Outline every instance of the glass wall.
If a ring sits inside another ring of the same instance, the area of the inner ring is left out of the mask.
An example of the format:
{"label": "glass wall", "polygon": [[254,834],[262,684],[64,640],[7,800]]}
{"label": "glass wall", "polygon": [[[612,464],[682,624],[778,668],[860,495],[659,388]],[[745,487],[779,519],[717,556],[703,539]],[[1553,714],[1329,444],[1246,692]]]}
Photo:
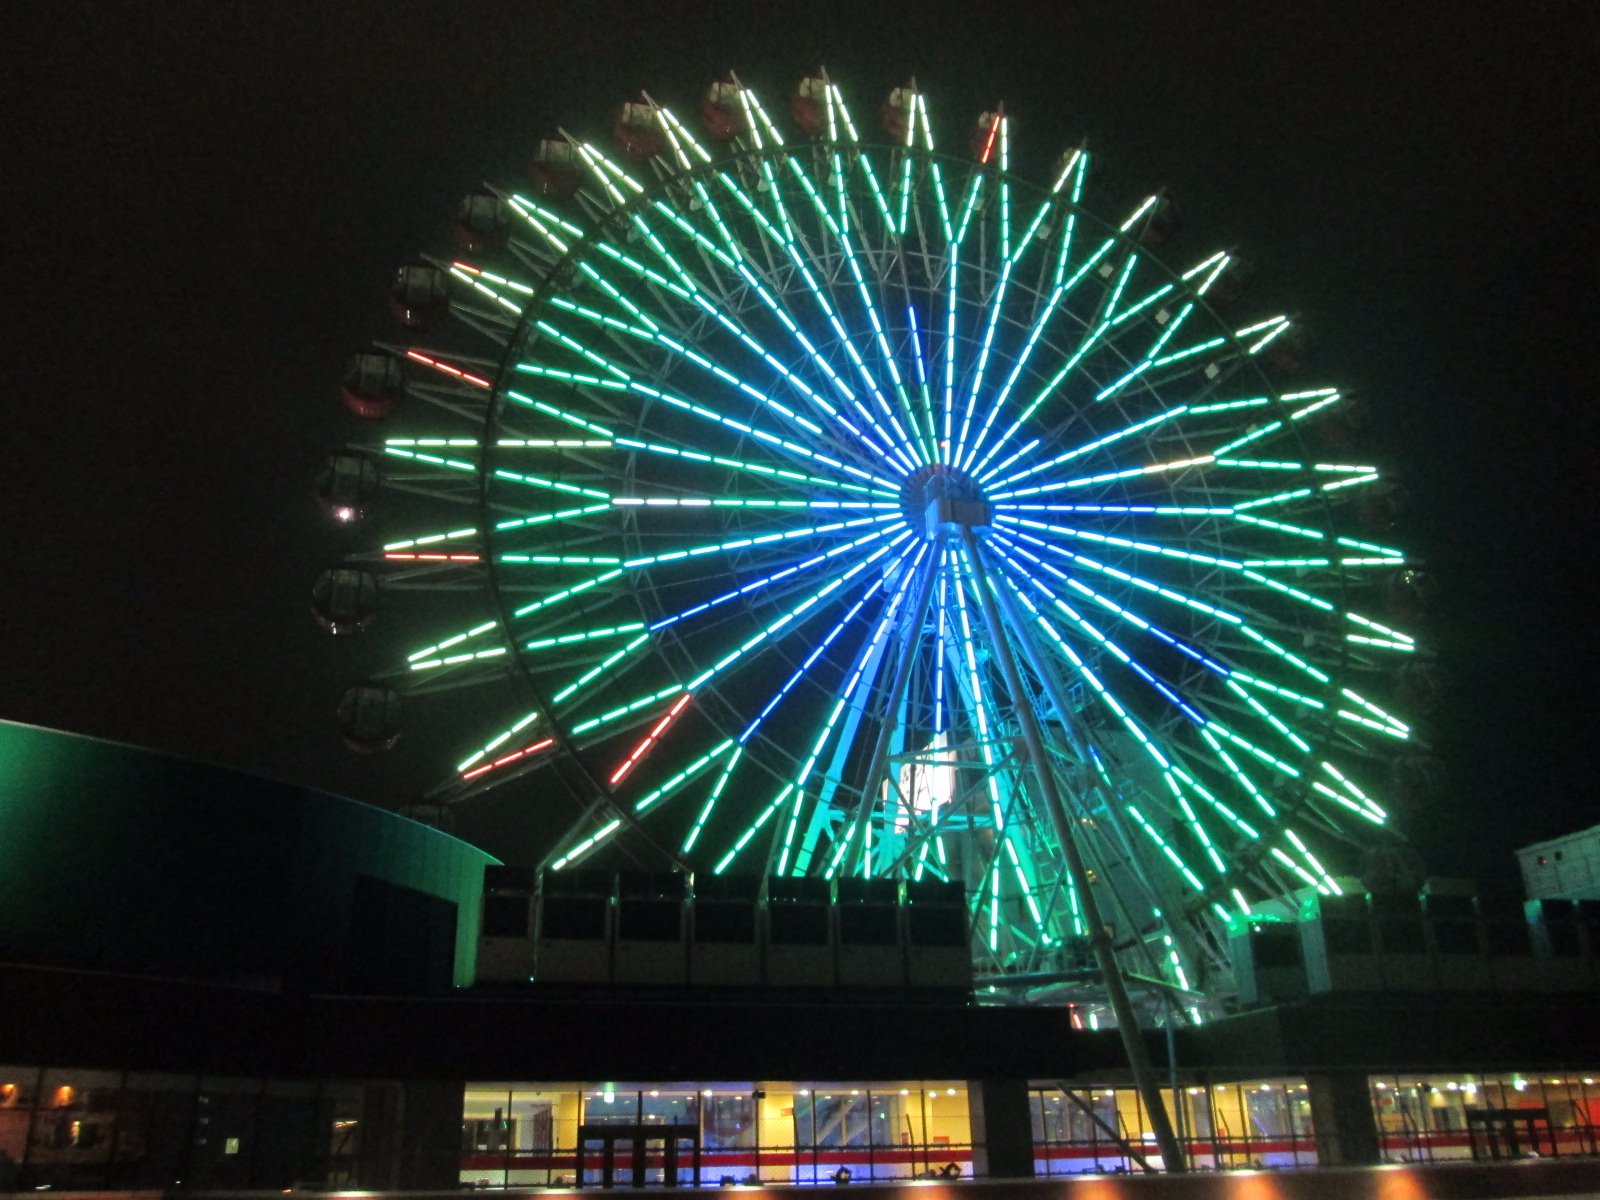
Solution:
{"label": "glass wall", "polygon": [[965,1084],[925,1082],[842,1083],[753,1081],[701,1083],[468,1084],[465,1097],[461,1183],[481,1188],[611,1182],[661,1184],[671,1169],[680,1185],[770,1182],[808,1184],[971,1175],[972,1151]]}
{"label": "glass wall", "polygon": [[399,1085],[300,1082],[116,1071],[0,1066],[0,1191],[54,1188],[281,1187],[297,1184],[348,1186],[360,1180],[362,1117],[370,1094]]}
{"label": "glass wall", "polygon": [[1578,1072],[1508,1073],[1397,1074],[1368,1077],[1384,1156],[1395,1162],[1475,1158],[1509,1158],[1600,1153],[1596,1130],[1600,1125],[1600,1087],[1595,1076]]}
{"label": "glass wall", "polygon": [[[1289,1167],[1316,1163],[1307,1084],[1297,1077],[1186,1086],[1160,1093],[1193,1168]],[[1129,1150],[1159,1166],[1161,1160],[1141,1097],[1133,1088],[1125,1084],[1064,1089],[1055,1085],[1037,1087],[1031,1092],[1036,1175],[1060,1175],[1141,1170]]]}
{"label": "glass wall", "polygon": [[[1385,1159],[1398,1162],[1600,1154],[1600,1072],[1484,1073],[1459,1072],[1446,1075],[1399,1074],[1368,1077],[1374,1120]],[[1192,1167],[1203,1169],[1311,1166],[1318,1162],[1308,1083],[1301,1077],[1280,1077],[1185,1086],[1161,1092]],[[1138,1092],[1125,1084],[1064,1089],[1053,1084],[1034,1086],[1031,1100],[1036,1174],[1043,1176],[1139,1170],[1127,1148],[1159,1164],[1159,1155]]]}

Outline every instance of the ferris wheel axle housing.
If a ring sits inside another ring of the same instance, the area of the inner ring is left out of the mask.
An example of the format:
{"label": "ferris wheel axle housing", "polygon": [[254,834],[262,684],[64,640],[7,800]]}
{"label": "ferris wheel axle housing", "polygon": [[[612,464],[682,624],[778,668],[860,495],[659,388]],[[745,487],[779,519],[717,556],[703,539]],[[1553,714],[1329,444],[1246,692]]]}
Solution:
{"label": "ferris wheel axle housing", "polygon": [[962,529],[981,529],[989,527],[992,521],[992,507],[980,485],[967,473],[942,463],[935,463],[921,468],[906,477],[900,496],[901,510],[907,522],[927,539],[936,541],[946,537],[959,537]]}

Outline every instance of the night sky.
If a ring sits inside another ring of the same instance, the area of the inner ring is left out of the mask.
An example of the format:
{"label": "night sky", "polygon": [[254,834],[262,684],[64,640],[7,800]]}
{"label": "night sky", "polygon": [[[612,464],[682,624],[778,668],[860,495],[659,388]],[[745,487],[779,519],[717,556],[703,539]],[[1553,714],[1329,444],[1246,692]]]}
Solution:
{"label": "night sky", "polygon": [[[1395,5],[1156,2],[1023,4],[529,3],[11,3],[0,59],[0,194],[5,197],[4,552],[0,565],[0,715],[215,761],[384,803],[409,798],[442,775],[446,759],[420,730],[385,760],[354,759],[333,733],[335,698],[404,635],[392,622],[352,649],[322,634],[307,607],[311,579],[340,553],[309,493],[319,459],[358,431],[335,397],[346,355],[390,329],[382,300],[388,271],[421,249],[444,250],[452,202],[481,181],[521,188],[530,148],[557,125],[603,140],[615,105],[641,86],[684,111],[728,68],[774,100],[823,63],[863,116],[914,72],[947,145],[999,98],[1013,118],[1021,173],[1039,177],[1060,150],[1087,137],[1119,205],[1166,185],[1184,215],[1178,258],[1234,247],[1254,266],[1253,305],[1296,315],[1310,333],[1306,386],[1333,382],[1366,399],[1377,461],[1403,480],[1413,502],[1399,538],[1440,580],[1438,603],[1425,629],[1452,687],[1432,734],[1450,778],[1442,798],[1401,818],[1435,872],[1507,878],[1514,846],[1600,821],[1596,797],[1597,428],[1600,243],[1600,20],[1592,3]],[[487,808],[468,831],[516,859],[525,822],[552,818],[524,799]]]}

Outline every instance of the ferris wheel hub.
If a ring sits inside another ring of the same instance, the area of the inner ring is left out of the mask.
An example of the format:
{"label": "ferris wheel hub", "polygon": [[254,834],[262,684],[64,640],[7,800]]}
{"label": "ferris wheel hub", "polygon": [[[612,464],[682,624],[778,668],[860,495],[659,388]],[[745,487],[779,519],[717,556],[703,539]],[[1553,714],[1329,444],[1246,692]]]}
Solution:
{"label": "ferris wheel hub", "polygon": [[930,541],[956,536],[965,528],[987,528],[992,522],[992,507],[980,485],[968,473],[941,463],[926,466],[908,476],[902,486],[900,500],[902,512],[910,525]]}

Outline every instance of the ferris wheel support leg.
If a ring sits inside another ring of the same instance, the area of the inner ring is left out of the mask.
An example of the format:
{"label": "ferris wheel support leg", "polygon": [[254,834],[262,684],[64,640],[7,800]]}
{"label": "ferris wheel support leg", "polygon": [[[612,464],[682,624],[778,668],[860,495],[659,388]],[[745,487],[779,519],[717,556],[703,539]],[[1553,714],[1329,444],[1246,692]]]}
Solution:
{"label": "ferris wheel support leg", "polygon": [[854,841],[854,861],[856,868],[871,868],[866,858],[865,828],[871,818],[875,795],[887,770],[892,737],[895,731],[895,718],[909,683],[914,657],[911,651],[926,620],[938,572],[937,555],[929,557],[910,611],[905,643],[886,702],[884,716],[864,780],[864,788],[852,830],[848,834]]}
{"label": "ferris wheel support leg", "polygon": [[[1013,598],[1000,588],[995,595],[1001,615],[1018,633],[1017,640],[1057,713],[1072,749],[1086,765],[1090,758],[1085,743],[1070,723],[1071,706],[1057,675],[1041,653],[1038,642],[1024,632],[1027,626]],[[1185,957],[1197,965],[1204,962],[1187,927],[1169,915],[1179,909],[1146,873],[1133,849],[1133,839],[1111,796],[1102,794],[1104,813],[1122,848],[1129,867],[1151,899],[1159,902],[1165,927],[1177,942]],[[1141,923],[1134,920],[1121,894],[1112,883],[1112,872],[1102,864],[1091,864],[1105,882],[1128,929],[1138,930]],[[1139,937],[1138,948],[1152,976],[1159,978],[1163,970],[1147,939]],[[1170,994],[1163,992],[1175,1016],[1183,1012]]]}
{"label": "ferris wheel support leg", "polygon": [[984,622],[989,628],[992,649],[1017,713],[1029,764],[1067,860],[1067,868],[1079,895],[1097,965],[1103,978],[1135,1084],[1147,1113],[1167,1172],[1185,1173],[1188,1164],[1170,1121],[1107,928],[1101,921],[1082,857],[1046,754],[1042,734],[1035,714],[1027,702],[1014,658],[972,527],[962,526],[960,532],[965,553],[975,577]]}

